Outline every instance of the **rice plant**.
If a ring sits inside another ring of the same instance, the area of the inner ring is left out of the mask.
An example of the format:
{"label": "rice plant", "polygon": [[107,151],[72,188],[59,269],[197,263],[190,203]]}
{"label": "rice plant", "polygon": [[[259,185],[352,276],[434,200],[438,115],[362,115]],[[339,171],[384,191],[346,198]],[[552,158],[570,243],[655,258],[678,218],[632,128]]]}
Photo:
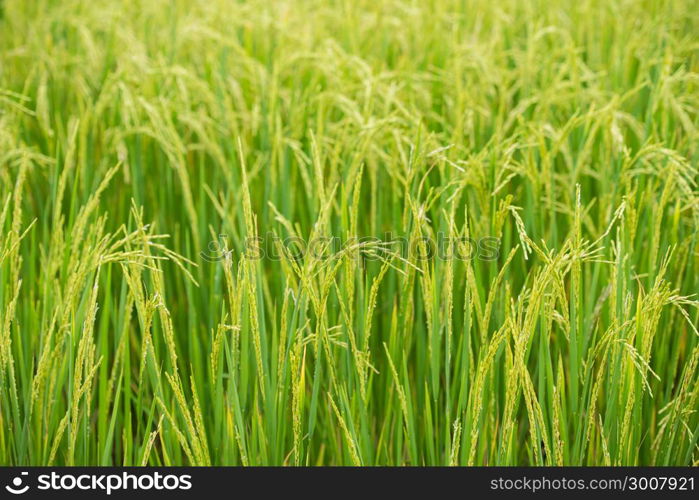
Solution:
{"label": "rice plant", "polygon": [[0,465],[699,465],[699,148],[699,2],[663,0],[274,0],[5,0],[0,3]]}

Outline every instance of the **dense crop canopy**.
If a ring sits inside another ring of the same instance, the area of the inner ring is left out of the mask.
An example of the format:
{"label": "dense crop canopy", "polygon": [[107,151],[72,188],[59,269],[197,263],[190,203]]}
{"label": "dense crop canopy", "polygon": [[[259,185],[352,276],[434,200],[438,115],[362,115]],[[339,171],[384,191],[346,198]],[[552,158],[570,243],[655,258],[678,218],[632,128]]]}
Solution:
{"label": "dense crop canopy", "polygon": [[691,465],[699,461],[699,191],[699,4],[695,1],[545,0],[180,0],[0,0],[0,464],[66,465],[317,464]]}

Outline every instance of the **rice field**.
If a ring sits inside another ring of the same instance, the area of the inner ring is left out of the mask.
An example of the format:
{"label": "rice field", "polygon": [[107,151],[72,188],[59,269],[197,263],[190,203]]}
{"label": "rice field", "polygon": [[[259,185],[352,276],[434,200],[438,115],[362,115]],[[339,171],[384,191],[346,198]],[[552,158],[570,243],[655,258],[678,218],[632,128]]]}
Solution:
{"label": "rice field", "polygon": [[0,0],[0,465],[699,465],[699,2],[663,0],[274,0]]}

